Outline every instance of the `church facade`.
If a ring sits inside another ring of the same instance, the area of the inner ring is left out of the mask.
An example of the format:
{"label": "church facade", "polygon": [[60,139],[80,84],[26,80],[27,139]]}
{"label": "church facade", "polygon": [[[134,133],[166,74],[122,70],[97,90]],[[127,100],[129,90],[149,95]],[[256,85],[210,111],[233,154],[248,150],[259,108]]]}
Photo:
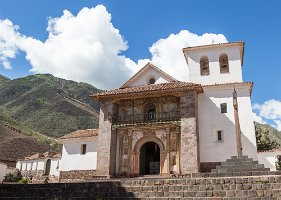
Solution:
{"label": "church facade", "polygon": [[125,176],[129,177],[158,174],[162,175],[175,174],[186,174],[209,171],[217,165],[229,158],[241,154],[246,155],[257,161],[257,153],[255,133],[251,103],[251,98],[253,82],[243,82],[242,71],[244,52],[244,42],[233,42],[232,43],[214,44],[202,46],[183,48],[183,55],[187,63],[186,71],[180,72],[189,74],[189,82],[183,82],[177,80],[150,63],[145,66],[122,86],[117,89],[92,95],[91,98],[100,102],[100,107],[99,127],[97,143],[97,163],[96,174],[106,176]]}

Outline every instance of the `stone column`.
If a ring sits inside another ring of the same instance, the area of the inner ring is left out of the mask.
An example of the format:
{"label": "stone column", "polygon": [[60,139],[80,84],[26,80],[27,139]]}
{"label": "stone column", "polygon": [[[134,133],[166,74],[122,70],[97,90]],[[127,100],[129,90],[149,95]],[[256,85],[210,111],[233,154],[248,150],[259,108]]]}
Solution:
{"label": "stone column", "polygon": [[130,176],[132,174],[133,166],[132,151],[132,130],[128,130],[128,175]]}
{"label": "stone column", "polygon": [[180,105],[181,123],[180,146],[180,173],[185,174],[195,173],[199,171],[199,165],[200,161],[199,156],[199,144],[198,140],[199,136],[197,128],[197,93],[194,91],[185,91],[180,98]]}
{"label": "stone column", "polygon": [[166,160],[167,162],[166,161],[167,168],[167,172],[165,173],[170,174],[170,129],[168,128],[166,128],[166,146],[167,156]]}
{"label": "stone column", "polygon": [[117,152],[116,149],[116,131],[111,131],[112,120],[113,110],[113,104],[110,102],[102,102],[101,105],[100,109],[99,124],[98,147],[97,160],[97,175],[104,175],[109,176],[114,174],[115,173],[116,155],[113,154]]}
{"label": "stone column", "polygon": [[233,100],[234,114],[235,122],[236,136],[237,152],[237,156],[240,157],[243,155],[242,150],[241,133],[240,125],[239,121],[238,106],[237,93],[234,87],[233,96]]}

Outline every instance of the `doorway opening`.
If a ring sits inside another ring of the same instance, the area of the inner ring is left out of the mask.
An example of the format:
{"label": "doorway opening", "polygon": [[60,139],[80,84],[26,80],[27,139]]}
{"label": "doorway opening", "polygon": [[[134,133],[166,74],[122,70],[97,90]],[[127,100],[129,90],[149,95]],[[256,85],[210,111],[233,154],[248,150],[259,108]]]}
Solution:
{"label": "doorway opening", "polygon": [[48,175],[50,175],[51,161],[51,159],[48,159],[46,163],[45,173],[46,177]]}
{"label": "doorway opening", "polygon": [[148,142],[144,144],[143,145],[140,150],[140,175],[148,175],[159,174],[160,172],[160,149],[158,144],[154,142]]}

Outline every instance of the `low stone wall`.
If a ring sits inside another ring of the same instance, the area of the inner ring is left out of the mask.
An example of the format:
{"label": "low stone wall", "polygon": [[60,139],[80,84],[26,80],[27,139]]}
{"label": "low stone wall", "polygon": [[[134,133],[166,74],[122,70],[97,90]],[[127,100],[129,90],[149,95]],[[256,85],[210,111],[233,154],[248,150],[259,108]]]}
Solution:
{"label": "low stone wall", "polygon": [[60,179],[79,179],[83,180],[97,176],[96,175],[96,170],[72,170],[70,171],[61,171],[60,174]]}
{"label": "low stone wall", "polygon": [[29,180],[32,176],[32,180],[34,178],[42,177],[44,174],[43,170],[23,170],[25,171],[20,171],[21,174],[23,178],[28,178]]}
{"label": "low stone wall", "polygon": [[56,183],[44,184],[0,185],[0,197],[4,199],[78,199],[158,199],[165,200],[172,199],[185,200],[214,199],[249,200],[253,199],[258,200],[281,200],[281,176],[257,176],[253,177],[226,177],[202,178],[152,179],[126,179],[102,181],[98,181],[86,183]]}

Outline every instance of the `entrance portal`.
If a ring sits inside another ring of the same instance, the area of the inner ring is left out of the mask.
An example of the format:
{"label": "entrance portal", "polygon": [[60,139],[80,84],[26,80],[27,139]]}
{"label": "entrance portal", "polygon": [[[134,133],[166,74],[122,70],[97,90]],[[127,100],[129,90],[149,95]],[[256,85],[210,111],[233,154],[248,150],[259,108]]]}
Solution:
{"label": "entrance portal", "polygon": [[148,142],[144,144],[143,145],[140,150],[140,175],[146,175],[159,174],[160,172],[160,149],[157,143],[153,142]]}
{"label": "entrance portal", "polygon": [[45,171],[45,175],[50,175],[51,161],[51,159],[48,159],[46,163]]}

